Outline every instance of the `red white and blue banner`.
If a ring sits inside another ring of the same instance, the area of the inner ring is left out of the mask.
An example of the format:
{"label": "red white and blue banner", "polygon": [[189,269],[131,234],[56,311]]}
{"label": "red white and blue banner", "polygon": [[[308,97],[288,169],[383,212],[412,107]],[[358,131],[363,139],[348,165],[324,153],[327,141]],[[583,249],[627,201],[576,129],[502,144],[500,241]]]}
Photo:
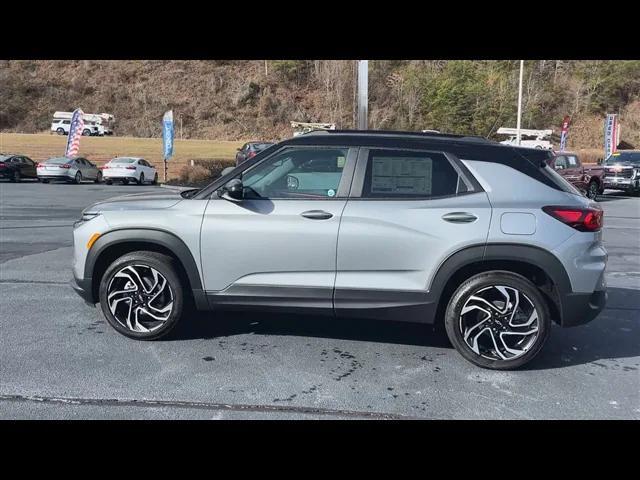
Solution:
{"label": "red white and blue banner", "polygon": [[80,138],[84,128],[83,111],[78,108],[73,112],[70,124],[70,128],[65,152],[65,157],[70,158],[77,156],[79,149]]}
{"label": "red white and blue banner", "polygon": [[614,153],[619,142],[619,128],[616,114],[607,114],[605,121],[604,136],[604,158],[606,159]]}
{"label": "red white and blue banner", "polygon": [[568,131],[570,123],[570,118],[569,116],[565,116],[563,120],[561,131],[560,148],[560,152],[564,152],[566,148],[567,139],[568,135]]}

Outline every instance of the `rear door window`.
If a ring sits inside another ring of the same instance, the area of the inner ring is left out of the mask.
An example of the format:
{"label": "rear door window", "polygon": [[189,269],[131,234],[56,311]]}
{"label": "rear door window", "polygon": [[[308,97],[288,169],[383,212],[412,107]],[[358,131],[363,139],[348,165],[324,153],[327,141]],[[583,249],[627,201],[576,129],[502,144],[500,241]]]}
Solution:
{"label": "rear door window", "polygon": [[365,198],[411,198],[422,199],[436,197],[452,196],[470,191],[472,187],[465,182],[444,154],[435,152],[429,152],[394,150],[370,150],[368,158],[362,195]]}

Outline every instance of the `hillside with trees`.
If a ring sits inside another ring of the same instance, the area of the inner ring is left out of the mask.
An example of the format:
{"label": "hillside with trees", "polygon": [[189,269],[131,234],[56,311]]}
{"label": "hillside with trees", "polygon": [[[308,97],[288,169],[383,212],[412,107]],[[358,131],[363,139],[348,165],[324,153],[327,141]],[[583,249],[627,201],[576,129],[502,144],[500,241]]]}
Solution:
{"label": "hillside with trees", "polygon": [[[86,112],[107,112],[116,115],[116,135],[156,137],[161,135],[160,120],[164,110],[173,109],[178,127],[181,118],[184,138],[237,140],[248,139],[276,139],[291,136],[290,121],[334,122],[341,128],[353,128],[355,121],[355,62],[317,60],[217,61],[10,61],[0,61],[0,131],[31,133],[48,131],[53,111],[81,108]],[[443,132],[470,134],[493,138],[498,127],[515,127],[518,73],[518,61],[392,61],[370,61],[370,128],[411,130],[436,129]],[[558,130],[564,114],[573,118],[569,141],[569,148],[601,148],[604,113],[620,113],[623,140],[640,147],[640,61],[581,61],[538,60],[525,62],[523,102],[523,128]]]}

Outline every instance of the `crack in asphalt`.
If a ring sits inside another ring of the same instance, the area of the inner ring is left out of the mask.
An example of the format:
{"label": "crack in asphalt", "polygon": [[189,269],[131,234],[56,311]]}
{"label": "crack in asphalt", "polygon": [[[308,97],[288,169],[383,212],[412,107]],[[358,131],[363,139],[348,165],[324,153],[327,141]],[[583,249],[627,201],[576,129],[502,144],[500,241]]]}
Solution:
{"label": "crack in asphalt", "polygon": [[65,286],[69,285],[69,282],[51,281],[26,280],[13,279],[0,279],[0,284],[31,284],[54,285],[65,285]]}
{"label": "crack in asphalt", "polygon": [[244,404],[233,404],[206,402],[162,400],[106,399],[87,398],[73,397],[55,397],[32,395],[10,395],[0,394],[0,401],[46,403],[73,405],[111,406],[146,407],[169,407],[187,409],[216,410],[222,410],[242,412],[251,412],[268,413],[272,412],[289,413],[295,413],[313,415],[342,416],[346,417],[381,420],[398,420],[416,419],[420,418],[398,414],[393,414],[377,412],[365,412],[349,410],[295,406],[258,405]]}
{"label": "crack in asphalt", "polygon": [[6,226],[0,227],[0,230],[16,229],[35,228],[56,228],[69,227],[73,226],[73,222],[69,224],[55,225],[37,225],[15,226]]}

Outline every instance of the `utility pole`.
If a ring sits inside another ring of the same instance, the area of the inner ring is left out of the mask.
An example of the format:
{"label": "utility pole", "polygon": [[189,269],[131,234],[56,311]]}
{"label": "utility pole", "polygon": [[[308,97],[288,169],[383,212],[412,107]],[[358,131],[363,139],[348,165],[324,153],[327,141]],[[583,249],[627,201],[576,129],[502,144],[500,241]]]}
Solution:
{"label": "utility pole", "polygon": [[180,139],[183,140],[183,125],[182,118],[183,114],[181,113],[179,114],[180,124]]}
{"label": "utility pole", "polygon": [[524,62],[522,59],[520,62],[519,85],[518,101],[517,122],[517,135],[516,133],[517,145],[520,146],[521,144],[521,119],[522,99],[523,77],[523,72]]}
{"label": "utility pole", "polygon": [[357,106],[357,128],[360,130],[368,130],[368,60],[358,60],[357,83],[358,90],[357,97],[358,101]]}

